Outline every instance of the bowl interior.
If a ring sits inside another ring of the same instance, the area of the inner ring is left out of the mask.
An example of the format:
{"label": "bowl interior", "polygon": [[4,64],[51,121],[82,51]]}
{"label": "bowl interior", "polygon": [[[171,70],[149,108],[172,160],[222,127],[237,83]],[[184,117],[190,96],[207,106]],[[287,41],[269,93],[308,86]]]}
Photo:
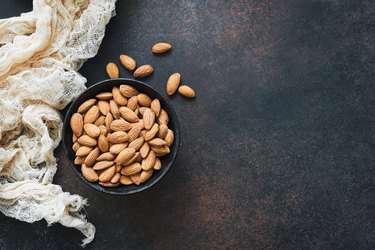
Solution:
{"label": "bowl interior", "polygon": [[[98,83],[92,86],[80,95],[74,103],[72,103],[67,112],[64,123],[63,132],[63,142],[68,159],[70,163],[70,166],[77,176],[88,185],[102,192],[121,195],[139,192],[150,187],[160,180],[165,175],[172,165],[177,155],[180,141],[180,134],[179,125],[176,113],[172,107],[164,97],[150,86],[140,81],[129,79],[110,79]],[[101,186],[97,183],[92,183],[86,180],[83,176],[80,169],[80,165],[74,165],[75,154],[71,147],[73,146],[72,137],[73,133],[70,127],[70,118],[77,110],[82,103],[88,99],[93,98],[98,94],[104,92],[110,92],[114,86],[118,87],[122,84],[127,84],[136,88],[140,92],[147,94],[153,99],[156,98],[160,100],[161,106],[169,114],[169,121],[168,126],[174,133],[175,139],[170,148],[171,153],[160,158],[163,167],[159,171],[155,171],[150,179],[146,182],[138,186],[133,184],[129,186],[120,185],[117,187],[110,188]]]}

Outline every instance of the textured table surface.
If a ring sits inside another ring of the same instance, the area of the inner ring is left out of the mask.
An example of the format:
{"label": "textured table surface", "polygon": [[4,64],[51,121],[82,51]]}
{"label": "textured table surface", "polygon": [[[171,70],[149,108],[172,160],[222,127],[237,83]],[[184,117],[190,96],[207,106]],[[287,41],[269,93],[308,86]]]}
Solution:
{"label": "textured table surface", "polygon": [[[181,72],[183,80],[197,90],[197,99],[190,101],[178,95],[170,99],[178,114],[182,130],[182,139],[180,152],[173,168],[161,182],[143,193],[124,197],[116,197],[100,193],[90,188],[76,178],[70,169],[61,146],[56,151],[60,167],[54,180],[67,191],[87,197],[90,204],[86,209],[89,219],[97,228],[96,240],[86,249],[205,249],[209,248],[244,249],[286,248],[303,249],[370,249],[375,247],[375,59],[375,3],[370,0],[326,0],[286,1],[238,0],[200,1],[194,0],[157,1],[119,0],[117,6],[117,16],[111,20],[98,55],[85,64],[81,72],[88,80],[87,86],[106,78],[104,67],[108,61],[117,61],[120,53],[130,53],[140,64],[149,63],[155,67],[155,73],[144,81],[162,92],[168,75],[176,71]],[[78,231],[57,225],[47,227],[45,221],[29,224],[1,216],[0,249],[73,249],[79,246],[82,236]],[[31,9],[30,0],[2,0],[0,11],[1,17],[9,17]],[[173,51],[165,56],[153,56],[149,48],[156,41],[170,41],[174,46]],[[132,76],[121,68],[121,76],[128,77]]]}

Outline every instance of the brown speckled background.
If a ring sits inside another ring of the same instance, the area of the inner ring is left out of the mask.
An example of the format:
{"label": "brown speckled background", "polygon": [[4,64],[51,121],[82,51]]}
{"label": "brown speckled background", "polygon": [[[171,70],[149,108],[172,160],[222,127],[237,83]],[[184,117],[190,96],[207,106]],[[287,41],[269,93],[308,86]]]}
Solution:
{"label": "brown speckled background", "polygon": [[[181,0],[118,0],[117,15],[109,24],[106,35],[98,55],[86,63],[80,72],[88,78],[89,85],[106,78],[104,68],[106,63],[117,59],[120,53],[130,53],[140,64],[149,63],[155,67],[155,74],[144,81],[162,92],[169,74],[177,71],[181,72],[183,80],[197,90],[197,98],[191,102],[177,95],[171,101],[178,114],[182,130],[182,142],[177,161],[167,176],[151,189],[136,195],[121,197],[106,195],[91,189],[74,176],[67,163],[62,147],[56,150],[60,165],[55,181],[67,191],[87,197],[90,205],[86,210],[89,218],[97,227],[96,239],[86,249],[375,249],[375,243],[375,25],[375,3],[370,0],[307,0],[303,1],[249,0],[221,0],[215,1]],[[77,231],[56,225],[47,228],[44,221],[32,225],[1,216],[0,249],[77,249],[83,236]],[[28,0],[3,0],[0,10],[1,18],[16,15],[31,8]],[[155,56],[149,50],[154,42],[166,40],[175,46],[169,55]],[[121,74],[125,78],[131,75],[122,69]]]}

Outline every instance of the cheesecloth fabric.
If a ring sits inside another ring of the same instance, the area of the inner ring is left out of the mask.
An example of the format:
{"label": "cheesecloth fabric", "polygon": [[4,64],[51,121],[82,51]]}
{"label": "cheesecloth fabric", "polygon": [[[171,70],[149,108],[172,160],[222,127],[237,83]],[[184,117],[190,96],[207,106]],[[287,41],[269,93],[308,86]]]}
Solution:
{"label": "cheesecloth fabric", "polygon": [[106,25],[114,14],[116,0],[33,0],[33,11],[15,17],[0,20],[0,211],[7,216],[31,223],[44,219],[50,224],[58,222],[67,227],[73,227],[81,231],[86,237],[83,241],[83,246],[93,240],[95,233],[95,227],[87,221],[81,210],[87,203],[80,195],[73,195],[63,191],[60,186],[52,184],[53,177],[57,169],[57,163],[52,151],[58,146],[61,138],[62,121],[58,110],[62,109],[82,92],[85,88],[86,79],[77,72],[85,60],[96,55],[104,34]]}

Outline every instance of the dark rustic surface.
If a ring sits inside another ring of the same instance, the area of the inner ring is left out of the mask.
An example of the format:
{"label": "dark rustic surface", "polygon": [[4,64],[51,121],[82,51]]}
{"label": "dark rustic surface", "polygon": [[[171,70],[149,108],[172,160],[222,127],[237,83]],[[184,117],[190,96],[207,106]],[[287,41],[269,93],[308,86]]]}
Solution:
{"label": "dark rustic surface", "polygon": [[[291,1],[238,0],[225,1],[159,0],[152,1],[122,0],[117,3],[117,15],[111,22],[98,55],[86,63],[81,72],[88,80],[88,85],[106,78],[104,67],[108,61],[116,61],[120,53],[130,53],[140,64],[151,63],[155,68],[155,74],[144,81],[163,91],[168,74],[178,71],[182,73],[183,81],[196,89],[197,98],[191,102],[177,95],[171,99],[180,119],[182,134],[181,149],[175,165],[161,182],[143,193],[125,197],[117,197],[103,194],[91,189],[77,179],[69,168],[61,146],[57,151],[60,166],[55,181],[67,191],[87,197],[90,205],[86,210],[90,219],[97,227],[96,239],[86,249],[203,249],[207,248],[278,249],[370,249],[375,247],[375,75],[374,62],[375,6],[372,0],[321,0]],[[56,225],[47,228],[44,221],[32,225],[1,216],[0,249],[77,249],[83,236],[77,231]],[[31,4],[24,0],[2,0],[1,17],[13,16],[31,8]],[[169,41],[175,46],[169,55],[153,56],[149,47],[156,41]],[[122,70],[121,76],[130,77],[129,73]]]}

